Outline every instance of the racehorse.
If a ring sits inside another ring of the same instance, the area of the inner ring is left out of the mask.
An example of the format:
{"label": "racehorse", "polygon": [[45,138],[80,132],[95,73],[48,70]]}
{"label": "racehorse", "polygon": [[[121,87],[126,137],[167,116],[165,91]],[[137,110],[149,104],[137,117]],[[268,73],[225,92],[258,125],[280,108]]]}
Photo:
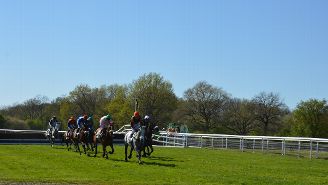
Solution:
{"label": "racehorse", "polygon": [[[132,131],[127,132],[124,139],[125,143],[125,161],[128,161],[128,158],[131,159],[132,155],[132,150],[133,152],[134,148],[137,154],[138,162],[140,164],[142,163],[141,158],[141,151],[142,151],[144,146],[144,142],[145,138],[144,139],[145,133],[145,126],[142,126],[138,131],[133,134],[132,139],[130,139],[131,137]],[[130,153],[128,157],[127,155],[127,153],[128,147],[130,144]]]}
{"label": "racehorse", "polygon": [[55,140],[58,136],[58,132],[60,125],[60,124],[61,123],[57,122],[54,128],[51,128],[47,129],[46,134],[45,132],[46,137],[49,141],[51,145],[52,148],[55,142]]}
{"label": "racehorse", "polygon": [[91,145],[91,149],[93,152],[92,137],[94,134],[93,132],[86,129],[87,128],[83,128],[80,130],[79,139],[81,143],[83,148],[84,153],[85,155],[88,148],[89,150],[89,144]]}
{"label": "racehorse", "polygon": [[155,126],[155,127],[151,124],[147,126],[145,130],[145,139],[143,151],[143,157],[150,156],[153,151],[152,142],[152,135],[154,132],[156,127],[157,128],[159,127]]}
{"label": "racehorse", "polygon": [[[107,160],[108,158],[108,153],[111,154],[115,153],[114,152],[113,141],[113,132],[109,126],[105,131],[105,132],[102,137],[98,138],[97,137],[94,133],[93,138],[93,143],[95,148],[95,152],[94,157],[96,157],[97,153],[97,149],[98,143],[101,143],[103,148],[103,157],[105,157],[105,155]],[[106,147],[109,146],[111,147],[111,151],[107,152]]]}
{"label": "racehorse", "polygon": [[80,131],[81,129],[80,128],[76,129],[75,129],[71,137],[71,140],[74,145],[76,153],[78,151],[80,154],[81,156],[81,151],[79,146],[80,136]]}
{"label": "racehorse", "polygon": [[70,131],[66,131],[63,136],[62,139],[62,143],[65,142],[67,146],[68,152],[71,148],[71,146],[73,142],[72,141],[72,134],[73,136],[72,132],[70,135],[69,132]]}

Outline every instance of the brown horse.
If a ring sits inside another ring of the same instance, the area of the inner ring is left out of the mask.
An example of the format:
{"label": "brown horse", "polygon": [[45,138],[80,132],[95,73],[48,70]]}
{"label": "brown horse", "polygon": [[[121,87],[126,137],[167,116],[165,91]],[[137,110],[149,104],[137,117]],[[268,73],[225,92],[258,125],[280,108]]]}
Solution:
{"label": "brown horse", "polygon": [[[111,154],[115,153],[114,152],[113,141],[113,131],[112,131],[109,126],[105,131],[105,132],[102,137],[97,139],[96,135],[93,136],[93,143],[95,147],[95,152],[94,157],[96,157],[97,153],[97,147],[98,143],[101,143],[103,148],[103,157],[107,156],[106,157],[107,160],[108,158],[108,153]],[[106,147],[109,146],[110,146],[112,151],[108,152],[106,151]]]}
{"label": "brown horse", "polygon": [[66,131],[63,136],[62,139],[62,143],[65,142],[67,147],[68,151],[71,149],[72,141],[72,134],[69,134],[69,131]]}
{"label": "brown horse", "polygon": [[80,130],[79,139],[80,143],[81,142],[83,149],[85,155],[88,148],[89,151],[90,147],[89,149],[89,144],[91,145],[91,149],[93,152],[92,136],[94,135],[94,132],[92,131],[90,131],[85,128],[84,128]]}
{"label": "brown horse", "polygon": [[81,156],[81,151],[79,146],[80,138],[80,130],[82,129],[75,129],[71,137],[71,140],[73,144],[75,147],[75,151],[80,153]]}

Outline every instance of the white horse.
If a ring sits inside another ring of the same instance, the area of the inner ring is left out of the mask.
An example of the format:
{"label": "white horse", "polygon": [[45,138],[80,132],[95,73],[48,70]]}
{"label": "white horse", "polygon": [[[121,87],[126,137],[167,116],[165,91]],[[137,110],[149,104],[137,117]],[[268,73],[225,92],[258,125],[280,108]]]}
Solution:
{"label": "white horse", "polygon": [[60,122],[57,122],[54,128],[51,128],[47,129],[47,130],[45,134],[49,141],[51,145],[52,148],[55,142],[55,138],[56,139],[58,135],[58,131],[60,127]]}
{"label": "white horse", "polygon": [[[132,138],[130,137],[132,133],[132,131],[127,132],[124,139],[125,143],[125,161],[128,161],[128,158],[131,159],[132,155],[132,152],[134,148],[137,154],[138,162],[140,164],[142,163],[141,158],[141,151],[143,150],[145,138],[144,136],[145,134],[145,126],[142,126],[138,131],[133,134]],[[129,156],[127,156],[128,145],[129,147],[130,145],[130,152]]]}

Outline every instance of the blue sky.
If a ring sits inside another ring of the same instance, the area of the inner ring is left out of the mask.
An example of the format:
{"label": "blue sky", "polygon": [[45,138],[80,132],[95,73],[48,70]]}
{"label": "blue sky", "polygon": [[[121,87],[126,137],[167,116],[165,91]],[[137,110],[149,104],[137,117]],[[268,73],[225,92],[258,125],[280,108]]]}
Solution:
{"label": "blue sky", "polygon": [[81,83],[88,84],[92,87],[114,84],[129,84],[145,73],[156,72],[172,83],[177,96],[182,97],[184,91],[203,80],[230,93],[233,97],[244,98],[251,98],[263,91],[278,93],[289,107],[293,108],[302,100],[313,98],[323,99],[328,97],[327,73],[328,65],[328,1],[292,0],[251,1],[237,0],[208,0],[204,1],[186,0],[107,1],[55,0],[0,0],[0,105],[9,105],[22,102],[37,95],[45,95],[51,99],[67,94]]}

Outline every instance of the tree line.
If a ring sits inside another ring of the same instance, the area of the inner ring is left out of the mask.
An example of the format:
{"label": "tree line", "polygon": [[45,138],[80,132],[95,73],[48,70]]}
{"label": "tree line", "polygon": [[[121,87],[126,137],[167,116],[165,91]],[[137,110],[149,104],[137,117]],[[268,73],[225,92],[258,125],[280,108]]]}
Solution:
{"label": "tree line", "polygon": [[293,111],[289,109],[278,94],[271,92],[261,92],[250,99],[242,99],[233,97],[223,89],[210,84],[205,81],[201,81],[185,91],[182,98],[178,98],[174,93],[172,84],[158,73],[149,73],[141,76],[130,84],[126,85],[115,84],[92,88],[85,84],[78,85],[67,95],[51,101],[45,96],[37,96],[22,103],[6,107],[0,108],[0,128],[25,129],[46,129],[48,120],[51,116],[56,115],[62,123],[62,129],[66,129],[66,123],[69,117],[81,115],[85,114],[92,115],[96,124],[102,115],[111,114],[115,123],[116,129],[128,123],[134,111],[136,98],[139,102],[138,111],[143,115],[149,115],[154,123],[161,128],[166,128],[169,123],[183,124],[188,126],[190,132],[207,133],[219,133],[245,135],[265,135],[288,136],[321,137],[328,137],[328,105],[326,100],[310,99],[305,101],[301,101]]}

